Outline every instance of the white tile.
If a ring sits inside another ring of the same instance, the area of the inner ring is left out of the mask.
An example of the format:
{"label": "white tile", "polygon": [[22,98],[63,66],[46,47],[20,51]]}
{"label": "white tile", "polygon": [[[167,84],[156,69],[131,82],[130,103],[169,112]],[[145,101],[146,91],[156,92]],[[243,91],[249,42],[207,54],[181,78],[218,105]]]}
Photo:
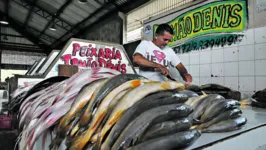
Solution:
{"label": "white tile", "polygon": [[[255,43],[265,43],[266,41],[266,27],[263,27],[259,28],[255,28]],[[264,20],[265,22],[265,19]]]}
{"label": "white tile", "polygon": [[197,64],[198,66],[199,62],[199,52],[191,52],[190,55],[190,65],[194,65]]}
{"label": "white tile", "polygon": [[239,64],[239,76],[254,76],[255,72],[255,64],[254,66],[255,61],[254,60],[252,61],[240,61]]}
{"label": "white tile", "polygon": [[211,77],[211,65],[209,64],[203,64],[205,65],[200,65],[200,77]]}
{"label": "white tile", "polygon": [[253,77],[239,77],[239,90],[242,91],[254,91],[255,89],[255,78]]}
{"label": "white tile", "polygon": [[213,63],[223,62],[224,61],[223,52],[224,54],[223,49],[219,49],[215,50],[210,51],[212,52],[211,57],[212,64]]}
{"label": "white tile", "polygon": [[238,62],[231,62],[229,63],[224,63],[224,76],[238,76]]}
{"label": "white tile", "polygon": [[266,15],[265,11],[260,12],[254,11],[254,21],[256,26],[254,27],[261,27],[265,26],[266,16]]}
{"label": "white tile", "polygon": [[238,47],[233,47],[231,48],[224,48],[224,62],[238,61]]}
{"label": "white tile", "polygon": [[262,90],[266,88],[266,76],[257,76],[256,79],[256,89],[255,90],[257,91]]}
{"label": "white tile", "polygon": [[260,44],[255,44],[255,59],[266,59],[266,43],[262,43]]}
{"label": "white tile", "polygon": [[211,74],[214,76],[219,76],[217,77],[222,76],[224,76],[224,64],[222,63],[217,63],[215,64],[211,64],[212,68],[211,70]]}
{"label": "white tile", "polygon": [[199,77],[200,73],[199,75],[199,69],[200,71],[199,65],[192,65],[188,68],[190,68],[190,74],[194,77]]}
{"label": "white tile", "polygon": [[240,91],[241,93],[241,99],[247,99],[251,98],[254,93],[254,91],[252,92],[244,91]]}
{"label": "white tile", "polygon": [[211,51],[210,50],[208,51],[201,51],[200,54],[200,64],[207,64],[211,63]]}
{"label": "white tile", "polygon": [[212,77],[212,83],[219,84],[220,85],[224,85],[224,77]]}
{"label": "white tile", "polygon": [[192,77],[193,79],[192,80],[192,84],[199,85],[199,81],[200,81],[199,77]]}
{"label": "white tile", "polygon": [[243,37],[241,42],[239,42],[239,46],[246,45],[254,44],[254,29],[249,29],[243,32],[244,36],[245,37]]}
{"label": "white tile", "polygon": [[215,46],[210,49],[212,50],[223,49],[223,47],[219,45],[220,46]]}
{"label": "white tile", "polygon": [[266,60],[256,60],[255,63],[255,69],[256,75],[266,75]]}
{"label": "white tile", "polygon": [[212,49],[209,47],[207,48],[203,49],[199,52],[205,51],[208,51]]}
{"label": "white tile", "polygon": [[238,90],[238,84],[239,80],[238,82],[238,77],[225,77],[224,80],[224,85],[232,89],[233,90]]}
{"label": "white tile", "polygon": [[185,65],[189,65],[189,54],[185,53],[187,54],[183,54],[179,55],[178,56],[183,64]]}
{"label": "white tile", "polygon": [[254,60],[254,45],[246,45],[244,46],[240,46],[239,49],[239,61],[244,60]]}
{"label": "white tile", "polygon": [[210,84],[212,81],[211,77],[200,77],[200,85]]}

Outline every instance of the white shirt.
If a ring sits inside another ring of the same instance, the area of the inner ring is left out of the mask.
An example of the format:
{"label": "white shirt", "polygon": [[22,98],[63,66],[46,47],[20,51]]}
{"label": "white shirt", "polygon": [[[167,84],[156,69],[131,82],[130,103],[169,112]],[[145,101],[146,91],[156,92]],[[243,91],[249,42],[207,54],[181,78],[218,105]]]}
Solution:
{"label": "white shirt", "polygon": [[[175,67],[181,62],[178,56],[174,53],[173,49],[167,46],[162,49],[157,46],[151,41],[149,41],[143,40],[137,47],[134,53],[138,53],[140,54],[148,60],[154,62],[155,62],[164,66],[169,70],[170,65],[173,67]],[[147,71],[139,70],[139,74],[151,80],[158,81],[164,81],[167,79],[159,72],[151,71]]]}

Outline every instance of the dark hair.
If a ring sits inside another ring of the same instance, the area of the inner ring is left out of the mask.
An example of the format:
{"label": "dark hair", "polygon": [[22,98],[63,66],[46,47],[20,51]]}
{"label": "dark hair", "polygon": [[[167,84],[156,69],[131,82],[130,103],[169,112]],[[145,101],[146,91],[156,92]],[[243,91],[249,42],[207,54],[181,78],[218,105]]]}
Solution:
{"label": "dark hair", "polygon": [[156,34],[161,35],[165,34],[163,33],[166,32],[167,32],[171,34],[172,36],[174,34],[173,31],[172,27],[168,24],[166,23],[162,24],[160,24],[157,29],[156,32]]}

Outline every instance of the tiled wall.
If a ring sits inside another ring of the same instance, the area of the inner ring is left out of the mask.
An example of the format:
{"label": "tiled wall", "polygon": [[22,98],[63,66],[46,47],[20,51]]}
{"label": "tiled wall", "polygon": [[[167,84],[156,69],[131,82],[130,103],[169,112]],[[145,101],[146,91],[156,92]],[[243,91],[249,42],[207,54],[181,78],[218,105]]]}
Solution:
{"label": "tiled wall", "polygon": [[254,93],[254,91],[261,90],[266,88],[266,26],[262,27],[252,28],[244,32],[245,36],[242,42],[229,46],[211,48],[200,51],[192,52],[179,55],[181,60],[188,70],[192,75],[194,80],[193,83],[199,85],[210,83],[216,83],[227,86],[235,90],[239,90],[243,93],[243,97],[247,97]]}

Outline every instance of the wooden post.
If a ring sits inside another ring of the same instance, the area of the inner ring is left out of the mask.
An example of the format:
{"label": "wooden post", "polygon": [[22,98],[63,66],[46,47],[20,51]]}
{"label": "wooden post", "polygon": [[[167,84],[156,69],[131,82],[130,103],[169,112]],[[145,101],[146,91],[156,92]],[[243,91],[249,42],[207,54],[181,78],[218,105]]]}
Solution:
{"label": "wooden post", "polygon": [[76,73],[78,72],[78,66],[66,65],[60,65],[62,64],[58,65],[58,75],[61,76],[66,76],[70,77]]}

